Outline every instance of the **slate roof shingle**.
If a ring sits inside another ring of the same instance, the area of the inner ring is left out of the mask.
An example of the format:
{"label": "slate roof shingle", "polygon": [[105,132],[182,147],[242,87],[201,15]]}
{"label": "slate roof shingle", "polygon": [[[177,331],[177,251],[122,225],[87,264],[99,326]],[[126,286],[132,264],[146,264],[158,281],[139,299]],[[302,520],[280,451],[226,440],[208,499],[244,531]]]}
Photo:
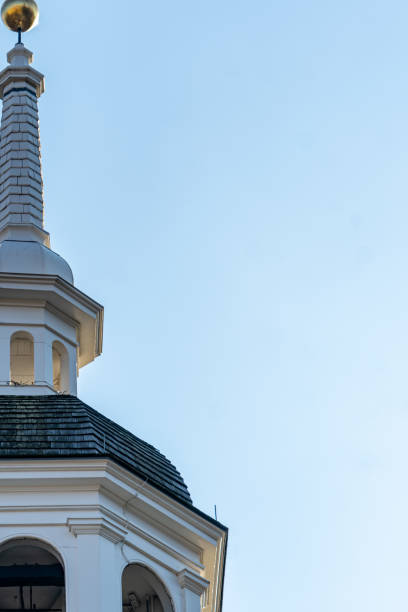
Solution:
{"label": "slate roof shingle", "polygon": [[76,397],[67,395],[29,396],[4,396],[0,397],[0,459],[23,458],[56,458],[107,457],[118,463],[170,496],[185,504],[192,505],[190,494],[180,474],[167,458],[151,445],[145,442],[87,405]]}

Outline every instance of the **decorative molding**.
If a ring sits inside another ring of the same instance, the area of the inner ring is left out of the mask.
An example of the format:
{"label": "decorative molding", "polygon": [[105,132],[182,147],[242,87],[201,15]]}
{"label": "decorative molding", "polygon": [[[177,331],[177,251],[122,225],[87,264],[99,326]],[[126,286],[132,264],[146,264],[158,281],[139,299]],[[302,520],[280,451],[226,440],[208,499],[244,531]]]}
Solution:
{"label": "decorative molding", "polygon": [[[44,310],[62,320],[66,322],[70,327],[74,328],[77,335],[80,328],[80,322],[61,310],[45,299],[41,300],[28,300],[23,297],[19,299],[12,299],[2,298],[1,302],[1,306],[11,307],[21,309],[29,309],[36,308],[40,310]],[[0,326],[11,327],[38,327],[47,329],[68,343],[72,346],[76,347],[76,344],[70,338],[63,334],[56,328],[43,321],[39,322],[34,322],[30,321],[28,324],[26,320],[17,319],[9,322],[4,322],[0,321]]]}
{"label": "decorative molding", "polygon": [[194,573],[187,569],[184,569],[177,574],[177,579],[182,589],[186,589],[200,596],[204,594],[207,590],[210,585],[210,582],[198,575]]}
{"label": "decorative molding", "polygon": [[[156,548],[161,550],[172,558],[193,570],[200,571],[205,569],[205,566],[200,562],[195,561],[180,551],[169,545],[169,543],[152,536],[144,530],[138,527],[132,522],[126,520],[102,505],[70,505],[63,504],[59,505],[41,505],[19,506],[0,506],[0,513],[22,513],[39,512],[43,514],[62,512],[99,512],[105,517],[107,522],[115,524],[119,531],[121,526],[128,531],[125,543],[128,547],[140,551],[146,554],[145,550],[140,548],[130,539],[132,534],[136,535]],[[202,551],[192,542],[184,540],[180,537],[180,542],[188,545],[189,549],[195,552],[201,557]],[[2,493],[11,492],[15,489],[8,489],[2,486]],[[173,538],[177,539],[176,533],[171,534],[170,530],[166,530]],[[73,523],[77,519],[68,519]],[[157,563],[156,557],[151,558]],[[167,570],[171,566],[165,565]],[[72,532],[75,527],[74,525],[70,531]],[[57,524],[52,521],[49,524]],[[34,487],[33,491],[38,491]]]}
{"label": "decorative molding", "polygon": [[[0,483],[4,504],[0,510],[1,525],[38,525],[38,516],[29,517],[30,512],[40,511],[42,516],[47,516],[47,522],[40,527],[44,530],[59,525],[79,538],[76,545],[80,545],[82,534],[97,533],[113,542],[122,542],[129,551],[129,561],[134,562],[141,555],[168,571],[176,578],[178,574],[186,594],[205,587],[201,600],[206,612],[221,612],[222,581],[227,535],[225,528],[202,515],[157,491],[147,483],[121,466],[108,459],[86,457],[82,459],[13,459],[0,463]],[[41,492],[56,495],[38,504],[31,505],[25,501],[23,507],[16,504],[15,493]],[[104,504],[94,504],[94,498],[75,497],[79,504],[61,503],[60,491],[85,493],[98,492],[103,496]],[[138,492],[138,502],[134,504],[127,501]],[[127,503],[126,517],[122,515],[120,509]],[[13,494],[8,505],[4,496],[9,493]],[[147,516],[152,527],[152,532],[144,521]],[[202,574],[209,581],[203,582]],[[179,549],[175,541],[182,543]],[[8,511],[16,516],[7,516]],[[199,558],[193,558],[200,551]],[[21,512],[26,516],[17,515]]]}
{"label": "decorative molding", "polygon": [[76,329],[79,329],[80,323],[74,318],[70,316],[66,313],[52,304],[48,300],[45,303],[45,309],[52,314],[57,317],[65,321],[67,324]]}
{"label": "decorative molding", "polygon": [[67,526],[69,530],[75,537],[86,534],[96,534],[116,544],[123,541],[127,535],[127,531],[102,517],[96,517],[92,518],[67,518]]}
{"label": "decorative molding", "polygon": [[78,355],[78,366],[83,367],[102,353],[104,308],[94,300],[60,277],[52,274],[32,274],[0,272],[0,290],[2,294],[2,299],[17,299],[23,295],[25,299],[31,299],[40,295],[46,300],[48,304],[53,306],[75,321],[80,347]]}
{"label": "decorative molding", "polygon": [[[11,459],[5,464],[0,463],[0,474],[6,472],[26,473],[28,467],[30,472],[36,472],[43,474],[81,472],[91,473],[96,489],[100,486],[99,482],[100,478],[108,478],[103,488],[109,490],[108,485],[115,485],[116,501],[122,501],[132,493],[138,492],[140,501],[146,504],[151,503],[156,505],[156,509],[161,511],[165,510],[171,514],[175,523],[180,519],[188,526],[189,530],[198,531],[217,541],[224,535],[226,530],[213,523],[211,518],[196,514],[193,509],[189,508],[170,498],[141,479],[110,459],[88,457],[84,459],[75,458],[65,459],[42,459],[38,460],[32,459]],[[63,477],[58,474],[62,486],[64,486]],[[89,487],[88,482],[82,486]],[[118,491],[122,490],[121,496]],[[79,476],[79,480],[84,477]],[[132,504],[127,507],[132,508]]]}
{"label": "decorative molding", "polygon": [[[12,299],[2,298],[2,305],[7,306],[17,307],[24,308],[44,308],[47,304],[46,300],[35,299],[29,300],[23,299],[15,299],[17,298]],[[4,325],[6,324],[1,322],[0,325]]]}
{"label": "decorative molding", "polygon": [[103,306],[69,283],[60,277],[58,276],[47,274],[34,274],[12,273],[0,272],[0,283],[8,284],[23,285],[28,283],[34,285],[53,285],[73,298],[87,308],[100,316],[103,314]]}

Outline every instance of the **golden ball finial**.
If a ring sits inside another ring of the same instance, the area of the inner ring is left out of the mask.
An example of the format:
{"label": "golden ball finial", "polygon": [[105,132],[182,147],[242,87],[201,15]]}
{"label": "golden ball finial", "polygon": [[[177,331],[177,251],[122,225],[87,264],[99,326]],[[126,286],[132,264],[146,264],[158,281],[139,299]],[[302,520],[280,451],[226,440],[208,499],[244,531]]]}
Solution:
{"label": "golden ball finial", "polygon": [[17,32],[26,32],[37,25],[39,18],[39,10],[35,0],[5,0],[1,9],[1,17],[5,25],[11,30]]}

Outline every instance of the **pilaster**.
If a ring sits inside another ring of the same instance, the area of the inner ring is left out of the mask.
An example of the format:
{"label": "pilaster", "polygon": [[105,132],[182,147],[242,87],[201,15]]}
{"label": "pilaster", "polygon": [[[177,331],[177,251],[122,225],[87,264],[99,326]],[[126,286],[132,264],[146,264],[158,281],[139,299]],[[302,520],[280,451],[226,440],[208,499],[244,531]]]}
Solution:
{"label": "pilaster", "polygon": [[177,576],[179,584],[182,590],[183,612],[201,612],[201,598],[205,593],[208,588],[210,583],[196,574],[187,569],[180,571]]}
{"label": "pilaster", "polygon": [[34,376],[35,384],[45,384],[52,387],[53,381],[52,352],[51,346],[46,342],[44,330],[39,329],[34,337]]}
{"label": "pilaster", "polygon": [[118,609],[118,591],[120,584],[113,588],[112,577],[116,574],[115,570],[116,552],[114,544],[95,533],[84,533],[78,537],[78,545],[76,551],[75,571],[70,574],[71,582],[67,581],[66,589],[68,593],[72,592],[71,607],[67,612],[112,612]]}

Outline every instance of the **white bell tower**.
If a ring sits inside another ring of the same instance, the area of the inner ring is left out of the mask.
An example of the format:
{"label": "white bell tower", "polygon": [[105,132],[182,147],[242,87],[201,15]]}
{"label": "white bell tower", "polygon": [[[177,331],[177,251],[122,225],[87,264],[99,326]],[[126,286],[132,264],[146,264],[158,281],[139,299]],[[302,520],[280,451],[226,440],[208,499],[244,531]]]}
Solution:
{"label": "white bell tower", "polygon": [[[44,210],[37,101],[44,91],[44,76],[32,67],[32,53],[21,43],[21,32],[29,30],[39,17],[35,0],[5,0],[2,9],[2,20],[18,34],[18,42],[7,55],[8,65],[0,74],[0,97],[3,103],[0,133],[0,612],[221,612],[228,529],[195,507],[181,474],[161,452],[77,398],[78,370],[102,353],[103,307],[75,287],[72,272],[67,262],[50,248],[50,240],[43,223]],[[205,469],[205,452],[213,452],[210,441],[200,442],[199,433],[194,431]],[[143,418],[144,407],[134,406],[130,392],[128,397],[118,398]]]}

